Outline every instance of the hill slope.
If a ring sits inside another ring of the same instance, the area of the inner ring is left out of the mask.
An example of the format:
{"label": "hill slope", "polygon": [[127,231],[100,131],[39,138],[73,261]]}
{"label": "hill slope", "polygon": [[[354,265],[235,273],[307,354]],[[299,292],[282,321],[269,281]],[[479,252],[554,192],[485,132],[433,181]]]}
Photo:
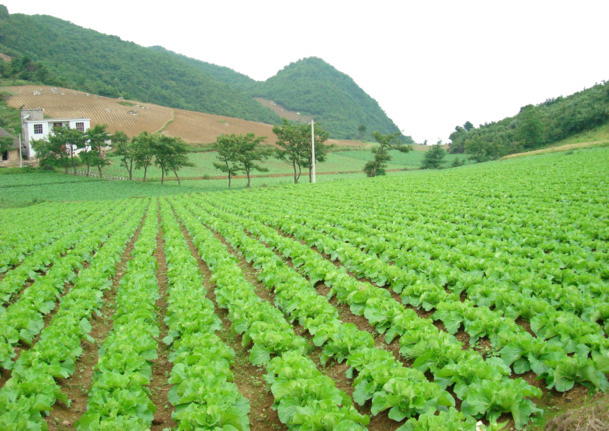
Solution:
{"label": "hill slope", "polygon": [[[42,72],[23,78],[34,82],[65,87],[110,97],[122,97],[165,106],[274,124],[281,122],[279,116],[256,100],[254,96],[261,97],[288,109],[314,117],[335,139],[370,138],[371,131],[390,133],[400,131],[381,109],[376,101],[364,92],[353,80],[320,59],[312,58],[293,63],[265,82],[259,82],[230,69],[183,56],[159,47],[145,48],[117,37],[86,29],[54,17],[39,15],[8,14],[5,7],[0,5],[0,53],[19,59],[28,59],[44,68]],[[5,72],[10,69],[0,62],[0,72],[5,76],[16,77]],[[358,131],[361,125],[365,126],[366,134]]]}
{"label": "hill slope", "polygon": [[63,20],[48,16],[14,14],[1,21],[0,51],[11,56],[26,56],[45,65],[50,72],[65,81],[65,86],[92,93],[112,97],[123,97],[166,106],[271,123],[280,121],[271,110],[262,106],[246,94],[194,66],[188,61],[111,36],[82,28]]}
{"label": "hill slope", "polygon": [[609,124],[609,82],[605,82],[565,97],[557,97],[536,105],[528,105],[521,108],[519,113],[512,117],[508,117],[497,122],[482,125],[476,128],[467,123],[463,127],[457,126],[455,131],[451,135],[451,152],[456,153],[467,152],[474,160],[481,161],[498,158],[510,154],[540,149],[599,127]]}
{"label": "hill slope", "polygon": [[[399,132],[398,127],[387,116],[375,100],[368,95],[347,75],[340,72],[320,58],[311,57],[292,63],[266,81],[258,84],[252,90],[254,95],[272,100],[287,109],[299,112],[304,115],[312,116],[331,132],[349,139],[354,139],[361,136],[359,129],[363,124],[367,132],[363,135],[368,137],[371,131],[378,131],[385,133]],[[413,143],[412,139],[407,137],[404,142]]]}

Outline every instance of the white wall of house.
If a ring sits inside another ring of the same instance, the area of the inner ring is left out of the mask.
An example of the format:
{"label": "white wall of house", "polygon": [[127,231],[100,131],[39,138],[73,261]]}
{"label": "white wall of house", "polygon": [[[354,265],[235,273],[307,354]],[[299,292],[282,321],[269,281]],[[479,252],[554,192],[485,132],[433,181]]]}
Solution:
{"label": "white wall of house", "polygon": [[36,156],[35,150],[31,147],[31,142],[35,140],[47,139],[52,131],[56,127],[65,127],[78,129],[84,132],[90,129],[90,119],[86,118],[78,118],[48,119],[31,120],[33,119],[24,119],[22,122],[23,143],[24,153],[28,158],[32,158]]}

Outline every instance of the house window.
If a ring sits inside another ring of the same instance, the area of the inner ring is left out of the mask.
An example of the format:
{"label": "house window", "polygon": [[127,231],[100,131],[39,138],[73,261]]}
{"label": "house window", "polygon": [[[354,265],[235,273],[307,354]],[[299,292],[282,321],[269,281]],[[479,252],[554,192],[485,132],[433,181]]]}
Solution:
{"label": "house window", "polygon": [[82,132],[84,132],[85,131],[84,126],[84,122],[76,122],[76,129]]}
{"label": "house window", "polygon": [[43,125],[41,124],[34,124],[34,134],[43,134]]}
{"label": "house window", "polygon": [[5,161],[9,160],[9,153],[10,152],[6,151],[2,153],[2,160]]}

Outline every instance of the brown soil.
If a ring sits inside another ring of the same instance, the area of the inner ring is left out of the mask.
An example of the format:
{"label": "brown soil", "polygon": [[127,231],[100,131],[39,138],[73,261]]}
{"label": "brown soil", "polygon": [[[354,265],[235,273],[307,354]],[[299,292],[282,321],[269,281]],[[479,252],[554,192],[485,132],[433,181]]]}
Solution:
{"label": "brown soil", "polygon": [[[159,292],[160,296],[156,303],[157,313],[157,324],[160,330],[160,333],[157,339],[158,347],[158,358],[152,363],[152,375],[150,383],[150,388],[153,402],[157,408],[155,413],[151,430],[156,430],[161,431],[166,428],[173,428],[177,426],[172,417],[173,408],[168,400],[167,395],[172,386],[167,382],[173,365],[168,359],[170,347],[161,341],[168,335],[168,328],[164,321],[166,315],[167,303],[167,293],[169,284],[167,274],[167,267],[166,258],[164,250],[164,239],[162,235],[162,231],[159,227],[157,237],[157,247],[154,254],[158,264],[156,277],[159,288]],[[160,211],[158,214],[158,222],[160,226]]]}
{"label": "brown soil", "polygon": [[[153,132],[160,131],[169,136],[178,136],[190,144],[203,145],[213,143],[220,134],[240,134],[251,133],[266,137],[265,143],[274,145],[277,139],[272,130],[272,125],[229,117],[169,108],[153,104],[103,97],[69,89],[35,85],[23,85],[25,86],[2,87],[0,90],[9,92],[13,95],[7,101],[8,106],[18,109],[22,106],[26,109],[44,108],[45,117],[56,118],[91,118],[91,126],[98,124],[108,124],[108,132],[123,131],[131,138],[144,131]],[[327,141],[339,148],[357,148],[368,145],[356,141],[332,140]]]}
{"label": "brown soil", "polygon": [[46,420],[50,431],[69,429],[74,429],[74,424],[86,410],[89,390],[94,372],[94,368],[98,361],[98,350],[103,344],[112,327],[112,317],[116,308],[116,298],[118,286],[125,272],[127,264],[131,257],[131,253],[141,230],[141,223],[124,250],[120,261],[117,265],[111,288],[105,291],[102,298],[102,306],[98,313],[94,312],[89,320],[92,328],[89,335],[95,340],[94,344],[86,340],[81,341],[83,352],[76,362],[75,371],[69,378],[61,381],[61,388],[71,401],[70,407],[60,402],[56,403]]}
{"label": "brown soil", "polygon": [[547,431],[609,431],[609,395],[598,393],[591,398],[585,394],[581,395],[576,393],[574,397],[569,392],[569,397],[565,397],[559,408],[564,410],[567,406],[576,405],[581,407],[572,409],[549,420],[544,428]]}
{"label": "brown soil", "polygon": [[186,229],[181,226],[184,235],[187,241],[192,254],[197,260],[204,282],[207,293],[206,297],[212,301],[215,307],[217,315],[221,318],[222,328],[217,334],[223,342],[235,351],[235,363],[232,369],[234,376],[234,381],[240,393],[250,401],[250,427],[251,431],[281,430],[286,428],[279,419],[277,413],[272,407],[274,403],[274,399],[263,377],[265,373],[264,367],[258,367],[251,364],[248,359],[249,348],[242,346],[242,336],[234,333],[231,328],[231,322],[227,319],[228,311],[218,307],[215,295],[215,286],[211,282],[211,271],[207,265],[202,259],[196,249]]}

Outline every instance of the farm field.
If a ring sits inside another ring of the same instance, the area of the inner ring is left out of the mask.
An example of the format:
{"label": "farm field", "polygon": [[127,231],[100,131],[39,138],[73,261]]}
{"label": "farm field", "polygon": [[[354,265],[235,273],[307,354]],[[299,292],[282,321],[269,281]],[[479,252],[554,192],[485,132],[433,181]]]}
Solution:
{"label": "farm field", "polygon": [[[115,183],[93,180],[78,183],[78,200],[69,195],[73,183],[64,183],[67,202],[45,202],[26,207],[0,209],[0,367],[0,429],[213,429],[418,430],[539,429],[554,414],[589,400],[608,407],[609,338],[609,148],[595,148],[467,166],[443,171],[417,171],[382,177],[210,193],[196,192],[195,188],[164,187],[167,192],[126,199],[98,200],[97,193]],[[9,188],[36,189],[49,176],[74,179],[58,174],[27,174],[21,187],[17,177],[6,175]],[[595,418],[609,420],[602,407]],[[87,185],[97,190],[84,200]]]}

